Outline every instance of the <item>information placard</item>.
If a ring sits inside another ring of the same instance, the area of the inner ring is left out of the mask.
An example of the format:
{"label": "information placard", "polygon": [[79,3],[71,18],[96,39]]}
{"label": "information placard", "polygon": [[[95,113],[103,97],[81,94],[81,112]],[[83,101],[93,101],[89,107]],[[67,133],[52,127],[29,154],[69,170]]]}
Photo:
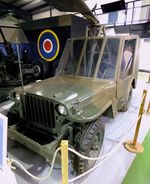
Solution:
{"label": "information placard", "polygon": [[1,114],[0,115],[0,169],[3,169],[5,167],[6,161],[6,157],[7,141],[7,117]]}

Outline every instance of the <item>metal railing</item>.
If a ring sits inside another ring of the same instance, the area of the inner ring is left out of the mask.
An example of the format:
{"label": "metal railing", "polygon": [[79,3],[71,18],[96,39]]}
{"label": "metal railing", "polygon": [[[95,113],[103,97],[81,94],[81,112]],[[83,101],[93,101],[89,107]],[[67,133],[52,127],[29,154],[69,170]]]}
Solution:
{"label": "metal railing", "polygon": [[138,0],[134,1],[133,1],[126,3],[125,4],[125,9],[123,10],[113,12],[105,13],[102,12],[102,8],[100,7],[96,8],[94,11],[95,14],[101,23],[106,25],[107,26],[112,26],[129,25],[143,23],[150,22],[150,5],[142,5],[142,2],[144,1]]}

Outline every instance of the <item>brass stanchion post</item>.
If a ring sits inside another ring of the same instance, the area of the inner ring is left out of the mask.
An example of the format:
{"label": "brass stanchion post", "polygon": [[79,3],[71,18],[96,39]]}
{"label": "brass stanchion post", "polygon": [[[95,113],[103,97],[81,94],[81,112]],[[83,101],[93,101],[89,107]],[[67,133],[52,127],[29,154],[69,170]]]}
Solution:
{"label": "brass stanchion post", "polygon": [[137,142],[137,140],[138,136],[141,123],[143,113],[144,109],[145,102],[147,93],[147,90],[144,90],[143,93],[142,97],[143,97],[140,107],[139,113],[138,116],[139,117],[136,128],[134,137],[133,141],[129,141],[125,142],[125,143],[124,145],[127,150],[134,153],[141,153],[144,151],[144,147],[140,144]]}
{"label": "brass stanchion post", "polygon": [[68,141],[66,140],[62,140],[61,143],[61,158],[62,172],[62,184],[68,184]]}
{"label": "brass stanchion post", "polygon": [[149,78],[147,82],[149,85],[150,83],[150,75],[149,73]]}
{"label": "brass stanchion post", "polygon": [[150,103],[149,101],[148,107],[146,113],[148,115],[150,115]]}

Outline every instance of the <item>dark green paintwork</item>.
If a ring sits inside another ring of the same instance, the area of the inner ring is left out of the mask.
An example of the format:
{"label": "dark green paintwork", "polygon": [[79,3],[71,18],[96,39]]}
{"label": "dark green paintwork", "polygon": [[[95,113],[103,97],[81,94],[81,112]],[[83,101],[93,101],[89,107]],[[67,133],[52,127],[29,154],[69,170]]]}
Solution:
{"label": "dark green paintwork", "polygon": [[[16,98],[15,106],[18,111],[22,121],[17,124],[9,128],[9,137],[13,138],[46,158],[50,159],[56,149],[59,145],[61,140],[67,138],[72,146],[74,146],[74,141],[76,133],[77,132],[88,123],[95,121],[103,114],[110,117],[114,117],[119,109],[126,103],[133,81],[135,81],[136,83],[138,67],[138,37],[134,36],[130,37],[117,36],[111,38],[118,40],[119,38],[119,46],[117,54],[116,65],[113,78],[109,79],[97,78],[97,75],[101,60],[104,51],[106,40],[110,38],[106,36],[103,40],[101,37],[99,39],[104,41],[101,49],[94,53],[99,53],[97,64],[94,69],[93,76],[88,77],[75,75],[74,76],[66,75],[62,75],[58,76],[25,86],[23,93],[21,88],[16,88],[15,91],[18,95],[21,95],[21,102]],[[119,75],[122,59],[124,43],[126,39],[137,39],[135,51],[135,55],[133,59],[133,65],[134,69],[131,74],[127,78],[127,80],[121,79]],[[54,139],[45,145],[40,145],[37,141],[30,138],[24,134],[24,129],[21,130],[17,127],[32,125],[36,126],[31,128],[33,133],[37,128],[44,132],[49,132],[48,136]],[[59,113],[57,109],[58,105],[62,105],[67,109],[67,114],[64,116]],[[85,50],[83,48],[81,54],[77,62],[79,67],[81,64],[81,60]],[[64,62],[62,66],[63,68],[65,63],[64,54],[60,62]],[[92,38],[83,38],[85,43]],[[92,49],[98,48],[93,41],[94,45]],[[93,36],[92,40],[96,39],[98,38]],[[91,55],[91,59],[94,55],[91,51]],[[49,115],[51,120],[47,121]],[[39,118],[35,117],[35,113]],[[70,49],[67,46],[66,49]],[[64,53],[67,53],[65,49]],[[27,112],[29,108],[30,112]],[[48,112],[47,109],[51,109]],[[23,122],[27,120],[27,123]],[[49,104],[48,106],[44,104]]]}
{"label": "dark green paintwork", "polygon": [[[68,118],[66,115],[66,118],[72,121],[80,121],[87,122],[96,119],[111,105],[113,97],[115,95],[114,92],[115,85],[113,81],[97,80],[90,80],[82,78],[62,77],[52,77],[54,78],[47,79],[43,81],[29,85],[25,87],[25,91],[32,94],[47,98],[65,105],[68,110]],[[72,113],[71,109],[79,100],[79,104],[75,106],[77,109],[81,109],[81,107],[84,112],[83,117],[79,117]],[[104,108],[102,101],[104,101],[105,99],[105,107],[107,108]]]}

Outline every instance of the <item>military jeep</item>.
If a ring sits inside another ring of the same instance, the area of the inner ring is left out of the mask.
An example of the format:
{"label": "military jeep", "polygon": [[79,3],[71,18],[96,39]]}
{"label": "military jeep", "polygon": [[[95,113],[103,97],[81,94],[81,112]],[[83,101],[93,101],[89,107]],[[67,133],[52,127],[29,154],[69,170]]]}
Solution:
{"label": "military jeep", "polygon": [[[104,126],[100,123],[99,118],[102,116],[106,116],[114,118],[118,111],[127,111],[128,109],[132,93],[132,89],[136,87],[138,67],[138,58],[139,38],[136,36],[111,36],[100,36],[98,37],[88,37],[73,39],[74,38],[68,39],[57,70],[56,76],[36,83],[25,86],[23,92],[20,88],[16,88],[12,93],[15,103],[8,114],[9,118],[9,137],[17,141],[46,158],[50,160],[56,148],[60,146],[61,140],[65,139],[69,140],[69,145],[82,154],[91,157],[98,157],[103,143],[104,133]],[[72,156],[74,170],[75,170],[77,174],[83,173],[94,165],[95,161],[84,160],[76,156]]]}

